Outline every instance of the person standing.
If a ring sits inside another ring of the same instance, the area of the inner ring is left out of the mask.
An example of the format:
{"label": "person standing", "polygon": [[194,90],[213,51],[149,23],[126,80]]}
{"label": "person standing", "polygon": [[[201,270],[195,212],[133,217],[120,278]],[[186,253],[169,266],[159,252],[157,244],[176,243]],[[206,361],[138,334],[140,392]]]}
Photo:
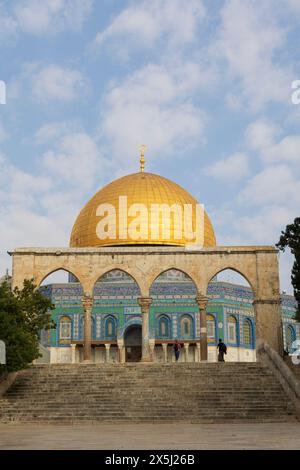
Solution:
{"label": "person standing", "polygon": [[173,347],[175,355],[176,362],[178,362],[180,355],[181,348],[181,344],[178,342],[178,338],[177,340],[176,338],[175,343]]}
{"label": "person standing", "polygon": [[225,362],[224,358],[224,354],[227,354],[227,347],[225,343],[221,341],[223,340],[221,339],[219,339],[219,342],[217,346],[218,352],[218,362]]}

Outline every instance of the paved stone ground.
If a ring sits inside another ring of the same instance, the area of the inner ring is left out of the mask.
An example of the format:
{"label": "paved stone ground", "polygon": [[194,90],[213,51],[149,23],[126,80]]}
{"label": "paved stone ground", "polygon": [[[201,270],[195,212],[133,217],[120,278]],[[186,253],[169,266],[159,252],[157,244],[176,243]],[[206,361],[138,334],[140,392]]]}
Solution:
{"label": "paved stone ground", "polygon": [[149,449],[178,449],[199,450],[208,449],[300,449],[300,423],[292,423],[238,424],[179,424],[176,429],[172,424],[135,424],[73,425],[46,425],[0,424],[0,450],[17,449],[45,449],[49,450],[102,449],[106,450]]}

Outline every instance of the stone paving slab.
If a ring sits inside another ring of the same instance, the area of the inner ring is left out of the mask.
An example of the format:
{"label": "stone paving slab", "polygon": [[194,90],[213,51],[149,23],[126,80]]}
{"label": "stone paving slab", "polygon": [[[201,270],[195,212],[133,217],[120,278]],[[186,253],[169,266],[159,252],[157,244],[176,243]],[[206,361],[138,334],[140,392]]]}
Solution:
{"label": "stone paving slab", "polygon": [[37,450],[41,449],[50,450],[74,450],[78,449],[121,450],[159,449],[176,450],[184,449],[191,450],[218,449],[267,449],[300,450],[300,423],[267,423],[261,424],[251,423],[233,424],[136,424],[72,425],[50,425],[0,424],[0,450]]}

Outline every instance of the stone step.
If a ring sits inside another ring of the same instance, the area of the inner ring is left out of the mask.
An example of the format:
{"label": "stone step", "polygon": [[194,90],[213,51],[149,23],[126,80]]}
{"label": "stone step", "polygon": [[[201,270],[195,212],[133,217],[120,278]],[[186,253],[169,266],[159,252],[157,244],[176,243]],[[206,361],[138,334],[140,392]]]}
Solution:
{"label": "stone step", "polygon": [[37,365],[18,374],[16,381],[0,402],[0,422],[7,422],[132,422],[215,422],[245,420],[287,421],[295,419],[295,412],[292,404],[286,396],[280,384],[267,367],[257,363],[232,363],[220,364],[187,363],[183,364],[125,364],[85,365],[79,364],[65,365]]}

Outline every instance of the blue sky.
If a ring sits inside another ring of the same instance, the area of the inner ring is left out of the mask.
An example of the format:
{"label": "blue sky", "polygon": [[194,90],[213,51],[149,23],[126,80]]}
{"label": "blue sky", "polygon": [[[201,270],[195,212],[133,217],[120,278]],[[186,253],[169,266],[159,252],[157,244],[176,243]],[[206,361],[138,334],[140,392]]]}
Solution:
{"label": "blue sky", "polygon": [[[218,243],[222,245],[271,244],[277,242],[281,230],[299,214],[300,198],[300,105],[292,104],[292,82],[300,78],[299,40],[300,0],[149,0],[145,1],[107,0],[0,0],[0,79],[6,82],[7,103],[0,108],[0,274],[12,266],[6,250],[19,246],[66,246],[74,220],[84,203],[104,184],[119,176],[138,170],[138,146],[144,142],[148,147],[146,170],[167,176],[187,189],[204,204],[213,222]],[[290,279],[291,256],[280,255],[281,288],[291,292]]]}

